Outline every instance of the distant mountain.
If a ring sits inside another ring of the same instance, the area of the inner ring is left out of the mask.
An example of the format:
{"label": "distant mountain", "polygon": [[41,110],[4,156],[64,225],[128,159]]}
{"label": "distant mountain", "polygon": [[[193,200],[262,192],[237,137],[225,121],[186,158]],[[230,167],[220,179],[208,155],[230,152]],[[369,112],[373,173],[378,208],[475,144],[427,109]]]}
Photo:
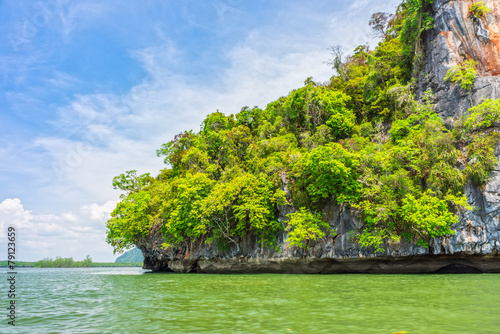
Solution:
{"label": "distant mountain", "polygon": [[115,260],[115,263],[122,262],[143,262],[144,258],[142,253],[140,249],[136,248],[133,249],[126,252]]}

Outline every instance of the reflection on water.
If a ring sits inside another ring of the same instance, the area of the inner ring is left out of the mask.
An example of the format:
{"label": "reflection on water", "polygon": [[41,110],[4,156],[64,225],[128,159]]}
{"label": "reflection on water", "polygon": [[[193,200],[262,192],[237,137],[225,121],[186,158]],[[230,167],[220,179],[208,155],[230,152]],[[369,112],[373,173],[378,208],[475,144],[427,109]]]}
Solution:
{"label": "reflection on water", "polygon": [[[0,327],[0,333],[392,333],[405,331],[409,334],[418,333],[500,333],[500,275],[238,275],[164,274],[149,274],[139,268],[81,268],[57,269],[19,268],[17,287],[18,322],[14,331],[4,320]],[[7,291],[6,279],[1,279],[0,291]],[[2,267],[3,278],[7,271]]]}

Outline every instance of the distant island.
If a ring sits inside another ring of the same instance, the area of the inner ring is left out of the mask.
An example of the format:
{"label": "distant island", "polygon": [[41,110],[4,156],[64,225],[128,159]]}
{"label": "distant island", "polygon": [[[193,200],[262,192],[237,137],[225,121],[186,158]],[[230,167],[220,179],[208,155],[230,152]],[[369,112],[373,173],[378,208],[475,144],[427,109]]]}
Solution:
{"label": "distant island", "polygon": [[142,263],[144,259],[144,257],[141,251],[141,250],[136,247],[132,249],[128,251],[127,251],[116,259],[114,263]]}

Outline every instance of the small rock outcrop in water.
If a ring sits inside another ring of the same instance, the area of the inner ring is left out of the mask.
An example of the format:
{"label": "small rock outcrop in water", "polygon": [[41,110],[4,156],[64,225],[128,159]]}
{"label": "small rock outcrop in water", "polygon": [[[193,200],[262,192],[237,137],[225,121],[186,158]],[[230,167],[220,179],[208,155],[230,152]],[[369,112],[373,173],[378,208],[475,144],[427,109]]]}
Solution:
{"label": "small rock outcrop in water", "polygon": [[[465,191],[469,202],[475,209],[462,214],[458,223],[452,226],[456,233],[452,236],[434,238],[426,248],[402,241],[395,245],[386,244],[384,253],[375,253],[373,248],[364,248],[350,239],[349,232],[359,229],[362,225],[355,210],[345,205],[339,205],[333,200],[323,208],[323,213],[337,232],[336,236],[323,239],[311,245],[304,255],[300,249],[287,247],[285,241],[288,237],[285,231],[279,238],[279,251],[262,249],[256,238],[248,237],[224,252],[219,251],[215,245],[187,244],[182,247],[165,250],[160,247],[164,241],[159,227],[153,228],[148,236],[140,239],[137,245],[145,256],[144,267],[156,271],[219,273],[268,272],[287,273],[451,273],[500,272],[500,162],[495,169],[490,180],[483,190],[468,184]],[[424,63],[419,76],[417,93],[421,96],[429,87],[435,94],[435,110],[442,118],[457,117],[463,114],[473,105],[479,104],[483,99],[500,97],[500,3],[496,0],[487,0],[483,2],[491,10],[485,17],[476,18],[469,15],[469,9],[473,2],[464,0],[435,0],[432,5],[435,28],[423,34]],[[471,91],[465,91],[459,85],[444,81],[447,71],[469,57],[477,61],[479,74]],[[280,208],[280,219],[284,219],[294,208],[284,206]],[[287,192],[286,177],[282,177],[285,184],[283,188]],[[498,148],[496,154],[500,155]]]}

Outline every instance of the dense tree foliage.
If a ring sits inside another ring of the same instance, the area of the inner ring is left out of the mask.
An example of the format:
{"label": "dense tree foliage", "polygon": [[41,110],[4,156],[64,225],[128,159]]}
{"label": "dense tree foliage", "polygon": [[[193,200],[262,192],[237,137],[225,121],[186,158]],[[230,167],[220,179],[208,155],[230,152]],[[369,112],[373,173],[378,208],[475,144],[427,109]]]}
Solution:
{"label": "dense tree foliage", "polygon": [[57,257],[54,259],[49,258],[45,258],[34,263],[33,266],[36,267],[47,268],[45,267],[54,268],[83,267],[93,267],[93,262],[90,256],[91,255],[87,255],[85,259],[81,261],[74,261],[72,257],[68,258]]}
{"label": "dense tree foliage", "polygon": [[[457,211],[470,208],[463,193],[467,181],[480,186],[486,182],[496,162],[493,148],[499,137],[491,126],[499,120],[499,101],[489,100],[470,110],[470,114],[446,124],[433,110],[431,92],[419,104],[414,97],[413,71],[418,71],[421,33],[432,26],[432,19],[426,11],[431,0],[405,0],[394,14],[376,13],[370,22],[376,34],[383,38],[374,51],[363,44],[344,60],[341,47],[332,47],[332,58],[328,63],[336,72],[329,82],[319,84],[308,78],[303,86],[268,104],[265,109],[244,107],[235,115],[226,116],[218,111],[207,116],[198,132],[184,131],[158,149],[157,154],[165,157],[166,167],[155,179],[146,174],[139,177],[132,171],[115,178],[113,185],[126,192],[107,223],[108,241],[117,251],[130,247],[153,230],[163,233],[165,248],[178,246],[201,247],[203,243],[215,243],[221,250],[248,237],[256,237],[264,247],[275,247],[278,235],[288,232],[288,245],[306,250],[310,242],[335,233],[329,226],[324,208],[331,201],[354,208],[365,225],[352,235],[362,245],[383,251],[384,242],[399,242],[402,238],[426,247],[431,238],[453,233],[451,225],[458,222]],[[283,206],[291,207],[295,212],[280,220],[279,210]]]}

